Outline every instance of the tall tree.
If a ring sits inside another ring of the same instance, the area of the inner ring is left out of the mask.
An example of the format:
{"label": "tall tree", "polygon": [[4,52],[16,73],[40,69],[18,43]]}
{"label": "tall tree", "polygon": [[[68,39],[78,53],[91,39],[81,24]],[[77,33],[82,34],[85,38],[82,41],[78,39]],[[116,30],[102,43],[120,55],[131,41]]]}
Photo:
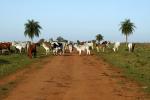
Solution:
{"label": "tall tree", "polygon": [[97,34],[96,36],[96,40],[100,43],[101,40],[103,40],[103,36],[101,34]]}
{"label": "tall tree", "polygon": [[80,41],[78,39],[77,42],[78,46],[80,43]]}
{"label": "tall tree", "polygon": [[126,46],[128,41],[128,36],[132,34],[133,34],[134,29],[136,28],[134,24],[134,23],[131,22],[130,19],[125,19],[125,21],[121,22],[121,26],[119,30],[121,31],[124,36],[125,34],[126,40]]}
{"label": "tall tree", "polygon": [[66,41],[63,37],[59,36],[59,38],[58,36],[56,40],[59,42],[66,42]]}
{"label": "tall tree", "polygon": [[60,36],[58,36],[56,40],[59,42],[63,42],[64,40],[64,38]]}
{"label": "tall tree", "polygon": [[39,22],[32,20],[28,20],[27,24],[26,22],[25,25],[25,30],[24,35],[27,36],[32,40],[33,40],[34,36],[39,37],[40,33],[40,29],[42,29],[42,28],[39,24]]}
{"label": "tall tree", "polygon": [[40,44],[44,42],[46,40],[42,38],[43,39],[41,39],[37,42]]}

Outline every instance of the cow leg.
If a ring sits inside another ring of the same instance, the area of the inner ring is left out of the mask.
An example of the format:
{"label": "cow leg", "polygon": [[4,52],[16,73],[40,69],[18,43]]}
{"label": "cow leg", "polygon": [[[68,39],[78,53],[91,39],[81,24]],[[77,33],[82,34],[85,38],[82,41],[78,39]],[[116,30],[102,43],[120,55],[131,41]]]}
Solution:
{"label": "cow leg", "polygon": [[104,47],[102,48],[103,50],[104,53],[104,49],[105,49]]}
{"label": "cow leg", "polygon": [[32,54],[33,53],[29,52],[29,58],[32,59]]}
{"label": "cow leg", "polygon": [[114,53],[115,52],[115,48],[113,48]]}
{"label": "cow leg", "polygon": [[88,50],[87,54],[90,55],[90,50]]}
{"label": "cow leg", "polygon": [[34,51],[34,55],[35,59],[37,55],[36,53],[38,52]]}
{"label": "cow leg", "polygon": [[117,50],[118,52],[118,48],[117,46]]}
{"label": "cow leg", "polygon": [[21,55],[21,49],[19,50],[20,52]]}
{"label": "cow leg", "polygon": [[132,52],[134,52],[135,44],[133,44],[132,48]]}
{"label": "cow leg", "polygon": [[81,55],[81,50],[79,50],[79,55]]}
{"label": "cow leg", "polygon": [[97,51],[98,53],[99,51],[99,47],[96,47]]}
{"label": "cow leg", "polygon": [[48,50],[46,50],[46,56],[48,54]]}

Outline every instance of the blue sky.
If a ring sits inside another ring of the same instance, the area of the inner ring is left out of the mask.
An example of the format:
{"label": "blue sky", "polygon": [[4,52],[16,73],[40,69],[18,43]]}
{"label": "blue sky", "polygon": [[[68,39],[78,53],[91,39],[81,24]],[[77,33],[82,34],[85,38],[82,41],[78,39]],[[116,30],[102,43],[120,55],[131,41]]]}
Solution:
{"label": "blue sky", "polygon": [[72,40],[88,40],[95,39],[95,34],[102,34],[105,40],[118,41],[124,41],[125,37],[120,33],[119,28],[120,22],[125,20],[127,18],[131,19],[131,21],[135,23],[136,28],[134,34],[129,37],[129,41],[134,42],[136,41],[141,42],[150,42],[150,5],[150,0],[0,0],[0,10],[1,14],[0,19],[0,41],[26,40],[28,40],[28,38],[24,36],[24,25],[28,19],[33,19],[39,22],[42,27],[40,38],[36,38],[33,40],[37,40],[41,38],[47,38],[45,39],[54,38],[61,36],[67,39]]}

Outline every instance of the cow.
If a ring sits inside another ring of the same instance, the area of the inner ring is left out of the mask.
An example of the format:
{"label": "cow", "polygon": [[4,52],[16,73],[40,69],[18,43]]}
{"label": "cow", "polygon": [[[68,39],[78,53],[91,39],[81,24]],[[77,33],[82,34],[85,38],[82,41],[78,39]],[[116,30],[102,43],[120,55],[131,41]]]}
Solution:
{"label": "cow", "polygon": [[64,54],[64,48],[63,44],[58,42],[54,42],[53,44],[52,42],[52,50],[54,55],[58,55],[59,52],[60,55]]}
{"label": "cow", "polygon": [[120,42],[115,42],[113,49],[114,52],[118,51],[120,44]]}
{"label": "cow", "polygon": [[94,48],[94,43],[92,42],[86,42],[85,45],[87,45],[92,48],[93,51]]}
{"label": "cow", "polygon": [[23,49],[26,50],[27,44],[27,42],[12,42],[12,46],[13,46],[18,50],[19,50],[20,53],[22,53]]}
{"label": "cow", "polygon": [[50,51],[51,45],[50,45],[45,42],[44,43],[43,41],[42,46],[45,50],[46,52],[46,56]]}
{"label": "cow", "polygon": [[1,42],[0,45],[0,50],[2,54],[7,51],[8,52],[10,52],[10,48],[12,44],[11,42]]}
{"label": "cow", "polygon": [[68,44],[68,48],[70,53],[72,53],[73,49],[73,44],[69,43],[71,44]]}
{"label": "cow", "polygon": [[134,52],[135,44],[136,43],[130,43],[129,42],[128,47],[129,52]]}
{"label": "cow", "polygon": [[80,56],[82,53],[83,52],[81,51],[86,52],[87,55],[90,55],[91,53],[91,51],[89,45],[83,44],[85,45],[79,45],[75,44],[74,46],[79,53]]}
{"label": "cow", "polygon": [[35,58],[37,53],[36,44],[34,43],[32,44],[28,43],[27,46],[27,54],[30,59],[32,59],[34,57]]}
{"label": "cow", "polygon": [[104,53],[106,47],[111,48],[109,46],[110,42],[108,41],[104,41],[100,44],[96,44],[97,53],[98,52],[99,52],[101,48]]}
{"label": "cow", "polygon": [[110,48],[109,44],[110,46],[110,41],[104,41],[100,44],[105,44],[106,46],[106,47]]}

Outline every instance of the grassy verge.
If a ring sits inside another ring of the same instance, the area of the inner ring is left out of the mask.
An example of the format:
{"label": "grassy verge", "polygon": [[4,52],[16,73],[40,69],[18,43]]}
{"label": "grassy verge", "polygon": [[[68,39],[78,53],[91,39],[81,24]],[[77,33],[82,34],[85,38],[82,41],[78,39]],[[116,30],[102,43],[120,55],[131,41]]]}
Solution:
{"label": "grassy verge", "polygon": [[[37,52],[38,50],[37,54],[37,58],[32,59],[28,58],[26,54],[16,54],[4,55],[0,55],[0,79],[5,78],[5,76],[11,75],[11,74],[23,69],[28,68],[30,68],[29,64],[30,65],[32,63],[33,63],[37,64],[36,68],[38,69],[43,67],[41,67],[45,62],[45,60],[40,60],[43,58],[47,58],[45,57],[51,56],[51,54],[47,56],[45,56],[45,50],[43,48],[39,47],[36,49],[38,49]],[[14,89],[17,84],[18,84],[20,80],[18,79],[14,80],[13,80],[7,83],[5,83],[1,85],[0,86],[0,100],[1,100],[6,97],[7,97],[8,93],[13,89]]]}
{"label": "grassy verge", "polygon": [[40,59],[44,57],[46,57],[45,54],[45,52],[43,48],[41,47],[36,48],[38,49],[37,52],[38,50],[37,54],[37,58],[31,59],[28,58],[26,54],[16,54],[4,55],[0,55],[0,78],[1,78],[15,72],[20,69],[26,68],[27,66],[28,65],[32,63],[33,62],[35,62]]}
{"label": "grassy verge", "polygon": [[133,53],[129,53],[127,47],[123,44],[119,47],[119,51],[115,53],[111,50],[113,49],[107,49],[106,52],[102,53],[104,52],[97,53],[98,55],[111,64],[115,66],[117,66],[122,69],[125,75],[126,76],[137,81],[147,87],[144,90],[150,93],[150,44],[137,44],[135,50],[135,52]]}
{"label": "grassy verge", "polygon": [[32,62],[33,61],[26,56],[27,55],[21,54],[22,55],[18,54],[12,54],[10,55],[2,56],[1,54],[0,59],[0,75],[1,79],[2,77],[10,74],[16,71],[16,70],[24,68],[24,67]]}

